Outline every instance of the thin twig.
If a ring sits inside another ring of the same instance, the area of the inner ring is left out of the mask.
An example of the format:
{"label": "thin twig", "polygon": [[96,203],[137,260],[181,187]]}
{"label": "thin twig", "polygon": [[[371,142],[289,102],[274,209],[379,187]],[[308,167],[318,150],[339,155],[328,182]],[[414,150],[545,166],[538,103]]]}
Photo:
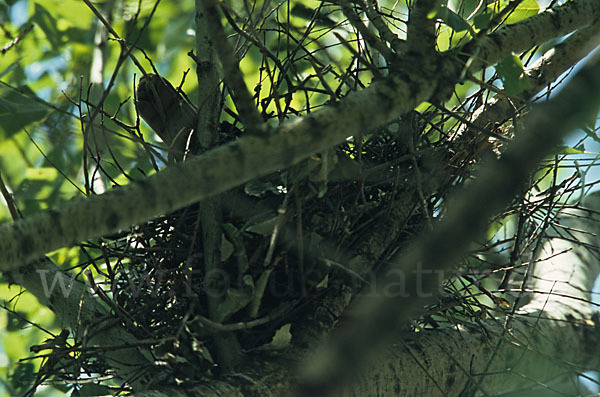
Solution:
{"label": "thin twig", "polygon": [[282,305],[271,313],[263,317],[246,322],[240,322],[228,324],[222,324],[211,320],[201,315],[196,315],[192,321],[196,320],[211,331],[217,333],[233,332],[234,331],[245,330],[269,323],[286,313],[289,308],[293,306],[293,303],[287,303]]}

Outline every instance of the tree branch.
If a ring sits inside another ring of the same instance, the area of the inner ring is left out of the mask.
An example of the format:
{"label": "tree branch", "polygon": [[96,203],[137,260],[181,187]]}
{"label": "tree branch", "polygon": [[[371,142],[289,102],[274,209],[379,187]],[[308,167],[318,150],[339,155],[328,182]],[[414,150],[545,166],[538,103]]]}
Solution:
{"label": "tree branch", "polygon": [[141,353],[141,348],[127,347],[136,345],[138,338],[130,333],[117,322],[112,314],[100,301],[85,284],[77,280],[75,274],[63,271],[49,259],[45,257],[16,272],[9,273],[10,278],[17,284],[23,287],[38,299],[40,303],[53,311],[62,324],[66,325],[74,332],[88,333],[87,338],[88,345],[120,345],[124,347],[103,351],[102,356],[115,371],[117,377],[124,380],[136,390],[146,390],[158,381],[151,371],[154,363]]}
{"label": "tree branch", "polygon": [[[342,385],[356,377],[359,366],[364,366],[387,342],[399,325],[415,314],[416,310],[430,302],[438,288],[440,272],[456,261],[466,249],[468,243],[476,238],[484,229],[491,217],[512,200],[535,165],[559,143],[562,136],[579,125],[588,113],[595,109],[600,100],[600,58],[596,55],[569,83],[562,91],[549,101],[539,105],[528,117],[525,127],[526,132],[515,139],[500,160],[492,163],[482,171],[471,186],[450,202],[448,212],[433,232],[418,240],[412,248],[396,257],[384,280],[379,283],[378,293],[361,299],[356,308],[357,319],[338,330],[328,342],[319,349],[313,359],[307,361],[302,379],[303,391],[301,395],[332,395]],[[397,284],[399,276],[405,288],[404,293],[391,296],[385,292],[391,282]],[[594,93],[584,98],[581,93]]]}
{"label": "tree branch", "polygon": [[[219,16],[214,4],[205,9],[206,1],[196,0],[196,31],[197,55],[199,62],[197,67],[199,98],[200,107],[197,128],[202,151],[210,149],[216,142],[218,131],[218,122],[221,104],[220,102],[219,81],[217,70],[217,53],[213,45],[219,45],[223,67],[227,69],[227,77],[230,90],[233,86],[239,113],[247,127],[258,126],[261,120],[252,102],[235,59],[219,22],[211,19]],[[218,306],[224,300],[214,276],[222,270],[221,255],[221,247],[223,231],[221,203],[218,196],[205,199],[199,203],[198,219],[200,225],[203,247],[203,260],[206,288],[206,302],[210,320],[217,322],[222,321]],[[241,348],[234,333],[228,332],[214,336],[217,363],[228,372],[237,365],[241,357]]]}
{"label": "tree branch", "polygon": [[210,34],[210,40],[220,59],[227,86],[231,92],[241,120],[245,127],[252,130],[258,128],[263,122],[261,117],[253,102],[252,97],[245,83],[233,50],[226,37],[217,7],[217,2],[213,0],[202,0],[199,3],[205,15],[201,17],[207,25],[207,33]]}
{"label": "tree branch", "polygon": [[561,75],[586,56],[600,44],[600,23],[579,30],[548,51],[524,72],[530,79],[531,87],[515,97],[497,96],[474,112],[473,128],[466,126],[465,130],[457,139],[465,143],[478,135],[476,142],[471,144],[477,147],[482,141],[487,140],[489,136],[479,132],[478,128],[484,128],[512,117],[516,108],[522,107],[538,93],[552,83]]}
{"label": "tree branch", "polygon": [[543,43],[549,40],[566,35],[579,28],[596,23],[600,15],[600,2],[593,0],[574,0],[557,7],[550,8],[543,12],[514,24],[506,26],[478,40],[474,40],[463,47],[463,52],[473,56],[473,61],[470,67],[471,71],[479,70],[487,65],[492,65],[512,53],[520,53],[529,49],[534,45]]}
{"label": "tree branch", "polygon": [[409,20],[407,30],[407,51],[423,54],[432,53],[435,49],[435,44],[436,40],[435,31],[436,27],[434,18],[430,18],[429,15],[435,8],[436,4],[441,2],[433,0],[417,0],[413,2],[413,6],[410,12]]}
{"label": "tree branch", "polygon": [[313,153],[325,150],[345,140],[348,136],[363,133],[387,122],[410,110],[433,94],[435,86],[435,78],[423,74],[415,75],[405,79],[395,75],[368,88],[348,96],[338,103],[287,123],[271,131],[260,134],[249,134],[232,143],[214,149],[184,163],[174,165],[144,180],[85,199],[75,199],[66,204],[59,210],[42,211],[28,218],[0,228],[0,270],[4,271],[14,269],[54,249],[120,230],[225,191],[260,175],[291,166]]}
{"label": "tree branch", "polygon": [[394,59],[394,55],[384,42],[375,35],[363,22],[360,17],[354,9],[352,4],[347,0],[340,0],[340,5],[344,14],[352,25],[357,29],[368,44],[379,52],[386,60],[388,64],[392,63]]}
{"label": "tree branch", "polygon": [[[46,252],[71,244],[117,231],[227,190],[261,175],[295,164],[313,153],[325,150],[352,136],[368,131],[393,120],[412,109],[421,102],[438,96],[442,87],[453,86],[464,63],[446,56],[442,62],[442,70],[437,70],[434,75],[425,72],[432,68],[418,68],[422,62],[437,63],[429,59],[406,59],[397,72],[359,92],[352,93],[339,102],[287,123],[260,136],[249,135],[229,144],[212,150],[185,163],[172,166],[144,180],[86,199],[74,199],[58,210],[43,211],[17,222],[0,227],[0,271],[11,270],[42,256]],[[578,4],[571,9],[588,14],[582,16],[570,13],[571,25],[577,27],[600,15],[600,6],[594,1],[568,2],[563,8]],[[553,20],[546,17],[544,31],[552,33],[548,38],[563,34],[562,30],[552,30]],[[511,52],[507,47],[502,53]],[[532,41],[527,46],[537,43]]]}
{"label": "tree branch", "polygon": [[198,62],[196,66],[198,83],[198,111],[197,132],[200,146],[203,151],[208,149],[214,145],[218,129],[218,122],[221,105],[220,84],[217,55],[209,37],[208,26],[204,13],[200,12],[202,9],[202,0],[196,0],[196,58]]}

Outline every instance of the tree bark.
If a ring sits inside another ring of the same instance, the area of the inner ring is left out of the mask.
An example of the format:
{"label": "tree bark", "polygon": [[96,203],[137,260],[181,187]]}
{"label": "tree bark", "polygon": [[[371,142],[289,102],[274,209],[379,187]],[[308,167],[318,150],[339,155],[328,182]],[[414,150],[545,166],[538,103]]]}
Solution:
{"label": "tree bark", "polygon": [[[412,58],[409,53],[390,75],[361,91],[350,94],[342,100],[273,129],[263,126],[234,142],[214,149],[183,164],[170,167],[146,179],[92,198],[75,199],[59,209],[44,211],[28,218],[0,228],[0,270],[5,271],[17,268],[54,249],[117,231],[225,191],[257,177],[295,164],[313,153],[324,151],[351,136],[370,131],[403,115],[425,100],[440,100],[449,96],[463,69],[466,59],[453,55],[420,57]],[[600,15],[600,4],[593,0],[578,0],[559,7],[561,12],[551,10],[500,30],[497,37],[490,35],[493,46],[474,44],[469,48],[488,64],[493,63],[511,53],[566,34],[577,28],[592,24]],[[535,35],[523,36],[522,31],[533,24]]]}

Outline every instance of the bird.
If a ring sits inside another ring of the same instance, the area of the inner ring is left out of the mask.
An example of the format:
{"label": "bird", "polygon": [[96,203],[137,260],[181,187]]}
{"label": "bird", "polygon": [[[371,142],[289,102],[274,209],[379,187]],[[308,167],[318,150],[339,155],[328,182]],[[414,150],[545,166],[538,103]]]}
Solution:
{"label": "bird", "polygon": [[177,90],[171,84],[167,79],[155,74],[146,74],[141,78],[137,87],[135,104],[139,115],[154,131],[169,148],[169,158],[181,162],[185,157],[186,149],[189,149],[190,136],[196,129],[197,112],[194,106]]}

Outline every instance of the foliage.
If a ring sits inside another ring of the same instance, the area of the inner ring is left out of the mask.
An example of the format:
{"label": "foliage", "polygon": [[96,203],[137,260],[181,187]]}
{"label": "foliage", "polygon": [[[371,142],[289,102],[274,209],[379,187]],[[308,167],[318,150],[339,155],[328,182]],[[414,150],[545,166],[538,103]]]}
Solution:
{"label": "foliage", "polygon": [[[103,238],[49,255],[62,268],[70,269],[97,290],[116,321],[149,346],[155,365],[149,369],[164,384],[188,384],[216,376],[224,365],[219,358],[218,334],[233,334],[242,351],[263,348],[301,324],[312,304],[333,285],[347,284],[360,288],[363,275],[345,265],[365,245],[376,246],[374,236],[401,197],[409,192],[411,205],[385,243],[369,252],[375,272],[412,239],[445,214],[448,196],[460,186],[469,183],[482,158],[499,156],[520,125],[519,115],[482,127],[488,133],[472,139],[467,133],[475,110],[494,96],[515,98],[533,87],[525,69],[543,52],[536,48],[501,59],[495,66],[460,80],[445,103],[421,103],[413,112],[385,126],[348,139],[343,145],[313,156],[302,163],[252,181],[219,197],[218,253],[220,278],[214,278],[204,266],[206,230],[202,230],[203,202]],[[93,41],[105,27],[82,1],[17,1],[0,5],[4,51],[0,61],[0,172],[22,216],[55,207],[78,195],[90,196],[141,179],[167,165],[169,146],[137,114],[134,98],[142,71],[124,54],[127,47],[112,36],[97,48]],[[337,101],[387,75],[393,66],[361,35],[335,1],[296,1],[276,3],[225,2],[223,22],[260,117],[271,125],[287,122]],[[559,207],[586,191],[585,177],[598,158],[581,143],[571,145],[541,166],[509,208],[498,216],[444,285],[444,296],[411,325],[415,331],[460,323],[476,326],[480,318],[507,312],[516,299],[503,293],[509,282],[516,286],[523,278],[525,257],[538,242]],[[63,351],[57,361],[52,353],[34,361],[24,347],[45,345],[47,338],[59,338],[63,326],[27,292],[14,287],[8,274],[0,291],[5,302],[2,379],[7,395],[24,395],[44,379],[57,390],[81,396],[129,391],[127,382],[101,378],[110,372],[100,353],[86,350],[83,334],[75,329],[61,345],[53,339],[51,352]],[[194,106],[199,109],[197,79],[187,71],[196,69],[194,26],[195,4],[191,1],[165,2],[121,0],[103,2],[107,20],[147,71],[163,75]],[[527,18],[541,11],[536,1],[467,1],[448,1],[448,6],[435,8],[437,50],[456,51],[478,35]],[[221,85],[224,98],[215,145],[223,145],[247,133],[237,104]],[[379,1],[378,15],[391,31],[403,39],[411,2]],[[105,57],[102,107],[90,71],[95,60]],[[209,312],[211,288],[222,291],[215,312]],[[1,220],[10,221],[9,207],[1,207]],[[93,384],[77,383],[88,376],[99,380]],[[587,134],[597,141],[593,123]]]}

